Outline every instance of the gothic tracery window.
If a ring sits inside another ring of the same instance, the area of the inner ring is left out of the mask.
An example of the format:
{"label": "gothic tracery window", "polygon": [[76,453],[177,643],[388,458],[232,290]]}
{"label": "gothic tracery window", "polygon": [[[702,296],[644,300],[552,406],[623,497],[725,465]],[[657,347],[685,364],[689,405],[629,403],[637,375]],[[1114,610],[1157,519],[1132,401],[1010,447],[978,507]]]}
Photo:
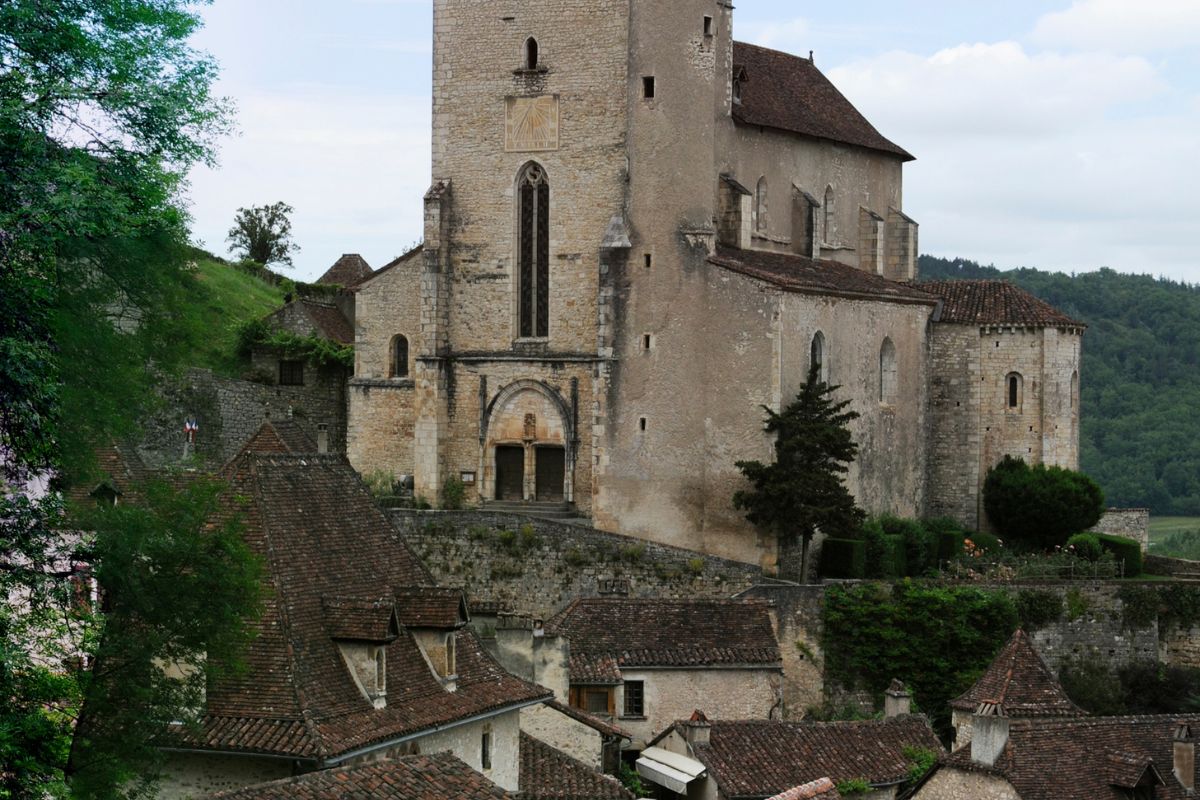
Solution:
{"label": "gothic tracery window", "polygon": [[549,188],[544,169],[539,164],[530,163],[522,171],[518,180],[519,226],[518,279],[519,337],[548,337],[549,294]]}

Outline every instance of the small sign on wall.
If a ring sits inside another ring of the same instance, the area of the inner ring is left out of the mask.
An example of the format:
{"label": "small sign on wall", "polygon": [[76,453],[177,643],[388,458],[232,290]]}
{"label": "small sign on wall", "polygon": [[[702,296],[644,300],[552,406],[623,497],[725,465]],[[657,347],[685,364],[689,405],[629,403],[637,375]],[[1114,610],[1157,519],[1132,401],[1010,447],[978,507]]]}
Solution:
{"label": "small sign on wall", "polygon": [[464,471],[460,473],[460,480],[465,485],[472,485],[475,483],[476,475],[475,471]]}

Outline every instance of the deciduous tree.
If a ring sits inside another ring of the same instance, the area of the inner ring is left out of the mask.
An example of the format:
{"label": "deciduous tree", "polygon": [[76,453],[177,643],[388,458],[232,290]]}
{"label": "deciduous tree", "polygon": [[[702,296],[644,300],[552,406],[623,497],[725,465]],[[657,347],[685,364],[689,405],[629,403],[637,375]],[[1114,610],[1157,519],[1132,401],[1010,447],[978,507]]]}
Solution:
{"label": "deciduous tree", "polygon": [[273,263],[292,265],[291,253],[300,251],[300,246],[292,241],[290,215],[294,210],[289,204],[278,202],[270,205],[239,208],[235,216],[234,226],[229,230],[227,241],[232,243],[231,250],[243,258],[264,266]]}

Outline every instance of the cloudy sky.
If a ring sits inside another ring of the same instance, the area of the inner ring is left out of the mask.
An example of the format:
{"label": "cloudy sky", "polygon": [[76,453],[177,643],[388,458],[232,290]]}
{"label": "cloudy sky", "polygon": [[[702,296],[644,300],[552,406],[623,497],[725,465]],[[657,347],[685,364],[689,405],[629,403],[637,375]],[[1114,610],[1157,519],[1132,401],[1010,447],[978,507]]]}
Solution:
{"label": "cloudy sky", "polygon": [[[1004,3],[964,3],[959,0],[858,0],[846,3],[797,3],[792,0],[741,0],[734,15],[736,38],[805,55],[814,49],[817,63],[883,133],[919,157],[905,169],[905,210],[921,223],[921,249],[928,254],[971,258],[996,265],[1082,271],[1103,266],[1200,282],[1200,220],[1193,192],[1200,192],[1200,0],[1008,0]],[[429,183],[430,0],[216,0],[204,13],[207,25],[196,41],[223,65],[219,91],[237,102],[239,134],[223,142],[219,167],[194,171],[189,194],[196,238],[220,254],[236,208],[284,200],[295,207],[296,278],[314,279],[343,252],[361,252],[373,266],[382,265],[421,237],[421,196]]]}

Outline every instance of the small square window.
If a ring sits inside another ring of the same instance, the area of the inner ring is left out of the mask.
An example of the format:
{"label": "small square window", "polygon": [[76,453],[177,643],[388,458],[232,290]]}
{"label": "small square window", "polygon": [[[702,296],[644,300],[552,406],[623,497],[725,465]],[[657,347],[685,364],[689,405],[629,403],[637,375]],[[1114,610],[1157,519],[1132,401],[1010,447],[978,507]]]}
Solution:
{"label": "small square window", "polygon": [[646,99],[653,99],[655,96],[655,78],[652,76],[645,76],[642,78],[643,88],[643,97]]}
{"label": "small square window", "polygon": [[645,716],[644,698],[644,681],[624,681],[624,702],[623,715],[627,717],[641,717]]}
{"label": "small square window", "polygon": [[300,386],[304,385],[304,362],[301,360],[280,360],[279,365],[279,385]]}
{"label": "small square window", "polygon": [[705,36],[713,36],[713,18],[707,15],[703,17],[703,32]]}

